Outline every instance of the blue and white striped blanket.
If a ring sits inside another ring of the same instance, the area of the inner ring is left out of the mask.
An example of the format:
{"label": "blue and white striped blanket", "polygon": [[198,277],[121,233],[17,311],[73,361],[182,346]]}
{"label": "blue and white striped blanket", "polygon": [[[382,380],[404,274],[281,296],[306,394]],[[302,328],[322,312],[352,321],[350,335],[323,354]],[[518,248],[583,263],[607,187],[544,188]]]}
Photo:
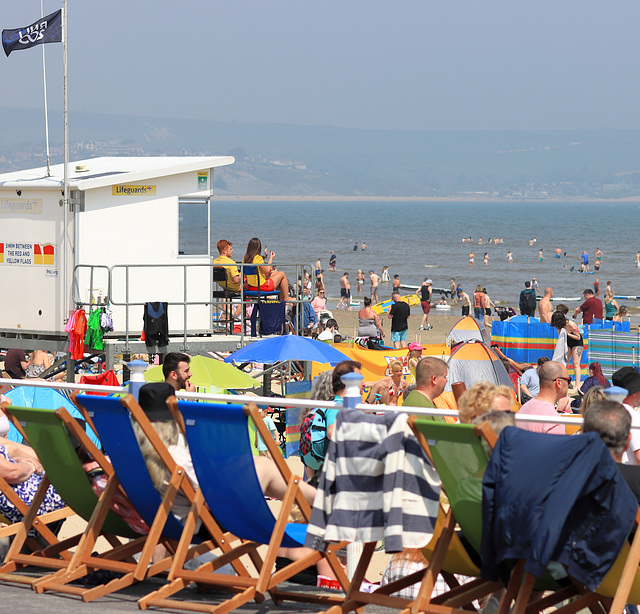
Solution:
{"label": "blue and white striped blanket", "polygon": [[367,543],[384,539],[386,552],[398,552],[405,548],[420,548],[426,545],[432,537],[439,506],[440,478],[408,426],[406,414],[369,415],[358,410],[342,409],[338,414],[332,440],[329,445],[304,545],[322,551],[332,542],[346,541]]}

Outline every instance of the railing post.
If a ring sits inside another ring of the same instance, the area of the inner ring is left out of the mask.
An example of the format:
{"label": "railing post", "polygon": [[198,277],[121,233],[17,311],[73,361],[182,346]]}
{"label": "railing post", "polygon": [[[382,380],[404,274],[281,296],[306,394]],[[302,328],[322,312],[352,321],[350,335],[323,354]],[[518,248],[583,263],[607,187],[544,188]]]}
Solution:
{"label": "railing post", "polygon": [[141,360],[134,360],[127,363],[126,365],[131,372],[128,389],[130,394],[132,394],[137,402],[140,388],[146,383],[144,379],[144,373],[148,366],[148,364]]}
{"label": "railing post", "polygon": [[[361,402],[361,390],[360,386],[364,376],[358,373],[352,372],[342,376],[341,379],[345,386],[345,391],[343,397],[343,408],[355,409],[356,405]],[[352,579],[363,550],[363,543],[350,542],[347,546],[347,575],[349,579]]]}

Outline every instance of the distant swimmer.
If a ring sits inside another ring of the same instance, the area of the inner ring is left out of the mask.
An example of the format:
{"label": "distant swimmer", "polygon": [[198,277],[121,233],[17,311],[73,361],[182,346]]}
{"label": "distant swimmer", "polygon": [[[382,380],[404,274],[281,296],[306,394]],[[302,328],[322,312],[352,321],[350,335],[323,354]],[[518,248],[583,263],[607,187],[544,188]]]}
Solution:
{"label": "distant swimmer", "polygon": [[336,271],[336,256],[334,251],[332,251],[329,260],[329,270]]}
{"label": "distant swimmer", "polygon": [[599,278],[596,278],[593,285],[594,291],[595,296],[599,296]]}
{"label": "distant swimmer", "polygon": [[636,268],[640,268],[640,250],[638,253],[637,251],[635,262]]}
{"label": "distant swimmer", "polygon": [[339,310],[344,303],[347,310],[350,310],[351,286],[348,278],[348,274],[346,271],[340,279],[340,284],[341,288],[340,293],[341,297],[340,301],[337,306]]}
{"label": "distant swimmer", "polygon": [[529,246],[533,246],[534,242],[533,238],[529,240]]}
{"label": "distant swimmer", "polygon": [[555,257],[556,259],[560,259],[562,255],[562,251],[560,247],[557,247],[555,251]]}
{"label": "distant swimmer", "polygon": [[582,257],[582,272],[587,273],[589,272],[589,260],[588,253],[584,250],[581,259]]}
{"label": "distant swimmer", "polygon": [[540,249],[538,254],[539,260],[542,263],[544,260],[545,259],[543,255],[543,249]]}
{"label": "distant swimmer", "polygon": [[512,253],[511,251],[508,251],[506,258],[508,262],[513,262],[513,258]]}
{"label": "distant swimmer", "polygon": [[378,294],[378,287],[382,279],[372,270],[370,271],[371,291],[371,298],[373,302],[375,296],[375,301],[376,305],[379,301]]}
{"label": "distant swimmer", "polygon": [[596,248],[595,257],[596,255],[596,260],[594,264],[594,267],[595,271],[599,271],[601,264],[603,253],[599,248]]}
{"label": "distant swimmer", "polygon": [[399,275],[395,274],[397,275],[394,275],[394,279],[392,283],[392,288],[394,289],[399,288],[400,284]]}
{"label": "distant swimmer", "polygon": [[567,256],[567,252],[565,249],[563,253],[563,258],[565,258],[566,260]]}
{"label": "distant swimmer", "polygon": [[359,269],[357,273],[357,279],[356,277],[358,288],[358,294],[360,294],[362,290],[362,286],[365,278],[363,271]]}
{"label": "distant swimmer", "polygon": [[356,242],[353,248],[353,251],[357,251],[358,249],[358,243]]}
{"label": "distant swimmer", "polygon": [[484,255],[483,260],[485,266],[488,266],[489,258],[488,252],[487,254],[485,251]]}
{"label": "distant swimmer", "polygon": [[386,282],[390,281],[390,279],[389,266],[384,266],[382,270],[381,279],[382,277],[382,282]]}
{"label": "distant swimmer", "polygon": [[472,268],[474,265],[475,255],[473,251],[469,253],[469,264]]}
{"label": "distant swimmer", "polygon": [[361,251],[365,251],[367,246],[366,247],[366,243],[363,242],[361,246]]}
{"label": "distant swimmer", "polygon": [[481,237],[479,237],[478,242],[478,243],[480,246],[483,242],[483,238]]}

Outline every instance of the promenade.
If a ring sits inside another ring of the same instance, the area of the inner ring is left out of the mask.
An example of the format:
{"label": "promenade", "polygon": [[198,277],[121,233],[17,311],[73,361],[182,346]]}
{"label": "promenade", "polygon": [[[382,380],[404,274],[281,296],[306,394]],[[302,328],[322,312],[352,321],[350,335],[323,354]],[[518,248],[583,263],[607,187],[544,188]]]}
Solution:
{"label": "promenade", "polygon": [[[101,598],[89,603],[82,602],[78,597],[51,593],[37,594],[27,587],[4,583],[0,583],[0,593],[2,597],[2,612],[14,614],[42,614],[42,612],[72,614],[106,614],[139,613],[137,599],[162,585],[162,580],[148,580],[121,591]],[[246,614],[270,614],[309,613],[321,611],[322,605],[287,602],[277,605],[268,597],[262,604],[251,602],[234,611]],[[198,593],[194,587],[180,594],[211,605],[221,603],[230,593]],[[302,592],[319,590],[311,587],[283,583],[281,588]],[[398,611],[382,607],[369,605],[364,608],[366,613],[385,613]],[[152,612],[159,612],[168,610],[148,610]]]}

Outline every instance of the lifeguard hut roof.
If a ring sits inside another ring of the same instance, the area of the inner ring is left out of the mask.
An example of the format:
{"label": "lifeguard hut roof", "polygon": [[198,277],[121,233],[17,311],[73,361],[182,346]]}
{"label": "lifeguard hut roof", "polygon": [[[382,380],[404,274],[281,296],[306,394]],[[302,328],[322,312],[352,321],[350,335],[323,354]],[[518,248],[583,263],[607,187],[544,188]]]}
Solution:
{"label": "lifeguard hut roof", "polygon": [[[196,157],[101,157],[72,162],[68,165],[70,190],[86,190],[110,186],[115,183],[128,183],[145,181],[159,177],[230,165],[236,160],[231,156],[200,156]],[[17,189],[28,188],[60,188],[64,181],[64,164],[51,166],[51,174],[47,177],[45,167],[17,171],[0,175],[0,187]]]}

